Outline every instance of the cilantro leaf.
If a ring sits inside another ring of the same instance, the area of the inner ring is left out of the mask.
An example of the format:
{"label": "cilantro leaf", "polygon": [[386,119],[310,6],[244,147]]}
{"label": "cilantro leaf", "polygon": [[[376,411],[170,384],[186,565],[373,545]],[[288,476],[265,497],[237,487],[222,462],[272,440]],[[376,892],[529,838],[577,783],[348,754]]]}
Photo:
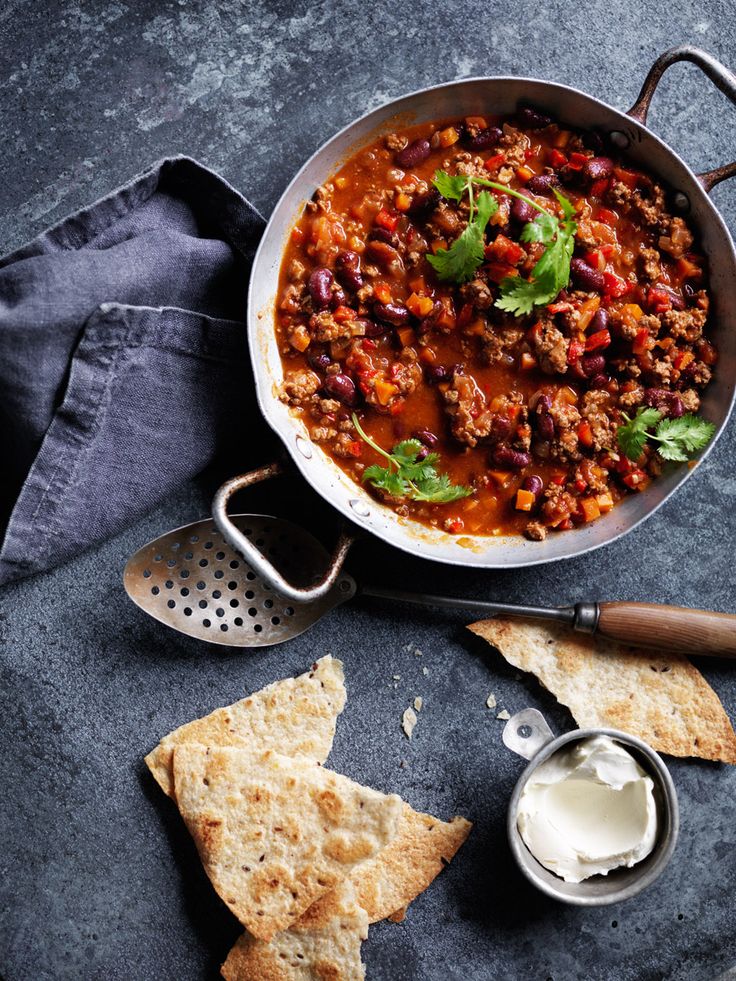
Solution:
{"label": "cilantro leaf", "polygon": [[448,503],[470,495],[473,489],[459,485],[453,485],[447,474],[438,474],[434,466],[439,460],[438,453],[429,453],[422,458],[423,444],[415,439],[405,440],[395,445],[392,453],[388,453],[376,444],[363,430],[356,415],[352,414],[353,422],[358,433],[365,442],[388,461],[389,465],[385,467],[378,464],[368,466],[363,473],[362,480],[394,497],[433,503]]}
{"label": "cilantro leaf", "polygon": [[469,223],[467,227],[448,249],[440,249],[433,255],[428,254],[426,258],[435,270],[440,280],[461,283],[471,279],[478,267],[482,264],[484,257],[484,247],[483,230],[477,223]]}
{"label": "cilantro leaf", "polygon": [[526,224],[523,229],[520,236],[521,241],[528,242],[541,242],[545,244],[551,243],[555,236],[557,228],[557,223],[554,217],[546,212],[541,212],[533,221]]}
{"label": "cilantro leaf", "polygon": [[571,221],[577,214],[575,207],[558,189],[554,188],[553,189],[555,196],[562,209],[564,218],[566,222]]}
{"label": "cilantro leaf", "polygon": [[[625,415],[626,423],[618,428],[617,435],[619,446],[629,459],[636,460],[641,454],[648,439],[658,443],[657,451],[664,460],[675,462],[686,462],[693,453],[707,445],[715,431],[715,425],[707,420],[690,413],[677,418],[662,418],[662,414],[657,408],[639,408],[633,419]],[[648,431],[654,428],[654,432]]]}
{"label": "cilantro leaf", "polygon": [[462,175],[452,176],[444,171],[438,170],[435,174],[432,183],[442,196],[446,199],[460,201],[467,188],[468,182],[468,176]]}
{"label": "cilantro leaf", "polygon": [[639,408],[634,418],[630,418],[624,413],[625,424],[617,428],[617,440],[620,448],[629,459],[637,460],[643,451],[648,435],[647,430],[657,424],[662,418],[661,412],[655,408]]}
{"label": "cilantro leaf", "polygon": [[658,426],[653,438],[659,443],[658,452],[663,459],[682,462],[688,459],[691,454],[704,447],[711,439],[715,430],[714,424],[693,414],[689,413],[678,418],[662,420]]}

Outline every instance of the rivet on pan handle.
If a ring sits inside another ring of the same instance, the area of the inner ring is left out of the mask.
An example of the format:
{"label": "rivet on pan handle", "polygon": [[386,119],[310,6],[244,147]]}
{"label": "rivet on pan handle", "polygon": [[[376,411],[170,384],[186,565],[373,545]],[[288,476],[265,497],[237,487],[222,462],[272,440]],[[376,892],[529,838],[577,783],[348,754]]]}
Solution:
{"label": "rivet on pan handle", "polygon": [[257,574],[279,594],[295,603],[304,604],[320,599],[326,595],[334,585],[355,537],[346,531],[342,531],[334,549],[327,569],[321,579],[311,587],[300,588],[288,582],[261,551],[230,519],[227,512],[228,501],[238,491],[285,472],[280,464],[275,462],[226,481],[218,490],[214,498],[212,508],[214,522],[228,544],[243,556]]}
{"label": "rivet on pan handle", "polygon": [[[635,104],[626,114],[645,125],[652,98],[663,74],[673,64],[683,61],[691,62],[703,71],[708,78],[736,105],[736,76],[706,51],[693,46],[686,46],[673,47],[659,56],[648,73]],[[707,194],[721,181],[736,175],[736,161],[697,175]]]}

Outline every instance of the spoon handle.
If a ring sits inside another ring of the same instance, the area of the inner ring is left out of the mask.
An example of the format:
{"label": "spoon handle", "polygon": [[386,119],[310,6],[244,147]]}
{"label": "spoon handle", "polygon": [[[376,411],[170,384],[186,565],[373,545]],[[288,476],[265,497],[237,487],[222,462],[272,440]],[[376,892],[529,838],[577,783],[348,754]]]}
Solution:
{"label": "spoon handle", "polygon": [[721,613],[662,605],[630,602],[604,602],[598,604],[599,610],[597,633],[620,642],[686,653],[736,658],[736,616]]}

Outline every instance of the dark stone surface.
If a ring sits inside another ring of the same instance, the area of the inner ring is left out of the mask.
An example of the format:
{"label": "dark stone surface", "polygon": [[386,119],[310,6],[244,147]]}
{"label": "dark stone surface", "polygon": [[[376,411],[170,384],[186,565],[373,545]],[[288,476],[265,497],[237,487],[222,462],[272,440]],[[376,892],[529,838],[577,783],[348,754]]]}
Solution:
{"label": "dark stone surface", "polygon": [[[254,654],[206,647],[165,630],[131,606],[119,579],[126,556],[153,535],[206,513],[213,482],[201,479],[131,530],[56,572],[5,589],[0,598],[0,752],[3,758],[0,971],[7,981],[77,978],[134,981],[214,978],[238,927],[209,887],[186,831],[143,768],[142,757],[169,728],[304,666],[327,650],[345,660],[350,699],[335,740],[333,766],[443,816],[463,812],[477,825],[456,862],[412,908],[404,924],[373,927],[363,953],[373,981],[506,978],[707,981],[736,963],[733,898],[736,888],[735,769],[699,762],[671,762],[682,808],[682,838],[670,869],[650,891],[621,906],[589,911],[555,905],[525,885],[511,863],[504,837],[505,804],[522,764],[500,744],[501,724],[484,704],[490,690],[509,711],[537,705],[560,730],[572,721],[533,680],[519,676],[465,632],[462,619],[362,602],[340,609],[292,644]],[[318,3],[297,7],[287,2],[10,2],[0,9],[1,251],[6,251],[167,153],[187,152],[220,171],[266,213],[302,160],[340,125],[385,100],[428,83],[475,74],[527,74],[575,84],[624,108],[631,103],[653,57],[673,44],[691,40],[736,65],[736,34],[728,2],[536,4],[486,2]],[[725,610],[736,608],[732,548],[735,531],[734,425],[686,487],[646,525],[613,546],[567,564],[506,574],[453,570],[409,558],[372,541],[358,548],[350,568],[360,578],[463,595],[555,604],[590,598],[661,600]],[[697,169],[723,162],[732,150],[732,107],[690,67],[680,65],[666,75],[650,121]],[[254,491],[247,506],[289,515],[295,502],[295,485]],[[734,669],[715,663],[702,665],[732,718],[736,718]],[[300,484],[299,519],[330,537],[330,514]],[[401,712],[417,693],[426,701],[411,745],[399,731]],[[713,197],[733,223],[735,191],[722,186]]]}

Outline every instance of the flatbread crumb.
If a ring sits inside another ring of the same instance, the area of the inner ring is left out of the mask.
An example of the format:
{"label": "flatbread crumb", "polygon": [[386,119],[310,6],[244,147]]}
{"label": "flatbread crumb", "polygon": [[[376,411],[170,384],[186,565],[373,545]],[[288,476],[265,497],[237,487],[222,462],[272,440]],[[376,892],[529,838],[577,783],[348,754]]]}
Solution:
{"label": "flatbread crumb", "polygon": [[413,705],[414,709],[418,712],[422,710],[423,704],[423,700],[421,696],[414,697]]}
{"label": "flatbread crumb", "polygon": [[425,666],[422,667],[422,672],[424,676],[428,676],[429,674],[429,669]]}
{"label": "flatbread crumb", "polygon": [[401,675],[395,674],[392,676],[393,680],[397,680],[395,681],[401,680]]}
{"label": "flatbread crumb", "polygon": [[499,720],[503,720],[505,721],[510,719],[510,715],[507,710],[503,710],[497,714],[496,718]]}
{"label": "flatbread crumb", "polygon": [[417,722],[417,717],[413,709],[409,706],[404,712],[402,716],[402,729],[410,741]]}
{"label": "flatbread crumb", "polygon": [[492,709],[496,707],[497,703],[495,695],[492,691],[488,696],[487,701],[486,699],[486,704],[489,709]]}

